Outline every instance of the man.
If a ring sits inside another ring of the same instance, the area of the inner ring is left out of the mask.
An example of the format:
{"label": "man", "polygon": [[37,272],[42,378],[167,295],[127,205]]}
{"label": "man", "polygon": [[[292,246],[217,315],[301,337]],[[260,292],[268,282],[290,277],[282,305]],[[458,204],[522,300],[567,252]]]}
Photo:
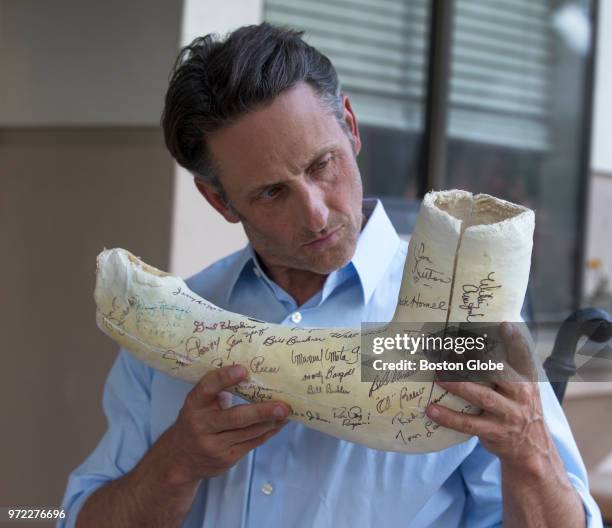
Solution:
{"label": "man", "polygon": [[[587,490],[585,470],[561,410],[548,384],[523,384],[505,392],[469,383],[448,383],[444,387],[485,409],[474,418],[431,405],[427,414],[439,424],[480,436],[435,454],[413,455],[381,452],[336,439],[286,420],[290,410],[285,404],[272,402],[237,405],[225,390],[247,377],[243,367],[225,367],[207,375],[195,387],[151,370],[122,350],[107,380],[103,402],[110,428],[93,454],[71,475],[64,503],[67,526],[299,527],[390,526],[507,526],[599,526],[598,512]],[[238,29],[223,42],[209,36],[196,40],[180,54],[166,98],[163,123],[167,146],[176,160],[194,174],[195,184],[206,200],[229,222],[241,222],[250,242],[248,247],[216,263],[188,281],[190,288],[221,307],[277,323],[308,326],[358,326],[361,321],[389,321],[395,308],[406,252],[379,202],[362,202],[362,185],[356,161],[361,145],[357,122],[348,97],[341,95],[334,69],[328,59],[302,41],[299,34],[264,24]],[[525,347],[521,337],[505,327],[508,347]]]}

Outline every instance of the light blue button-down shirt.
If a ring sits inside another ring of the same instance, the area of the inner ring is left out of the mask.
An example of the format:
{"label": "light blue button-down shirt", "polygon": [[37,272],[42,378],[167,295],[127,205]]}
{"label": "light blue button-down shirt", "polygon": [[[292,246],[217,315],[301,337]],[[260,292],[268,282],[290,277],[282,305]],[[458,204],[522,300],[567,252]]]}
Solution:
{"label": "light blue button-down shirt", "polygon": [[[223,475],[202,481],[183,526],[190,528],[272,528],[417,527],[488,527],[501,525],[502,511],[500,460],[485,450],[476,437],[440,452],[414,455],[380,451],[350,443],[291,422],[263,445],[252,451]],[[389,321],[394,313],[408,245],[399,239],[380,202],[364,201],[364,212],[370,217],[361,234],[351,262],[329,275],[322,290],[301,306],[264,274],[250,245],[221,260],[186,281],[191,289],[220,307],[274,323],[310,327],[349,326],[358,327],[362,321]],[[109,428],[92,454],[70,475],[63,503],[68,515],[58,526],[74,526],[80,506],[95,489],[129,472],[150,447],[175,420],[192,385],[152,370],[121,349],[106,381],[103,404]],[[601,527],[601,515],[588,490],[585,468],[563,413],[548,383],[539,383],[546,421],[566,468],[569,479],[582,498],[590,527]]]}

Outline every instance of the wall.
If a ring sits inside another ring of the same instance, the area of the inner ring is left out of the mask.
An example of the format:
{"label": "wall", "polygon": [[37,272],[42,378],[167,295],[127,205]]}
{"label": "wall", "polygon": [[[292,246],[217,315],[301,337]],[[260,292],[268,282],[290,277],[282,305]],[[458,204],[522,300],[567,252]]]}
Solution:
{"label": "wall", "polygon": [[104,247],[123,246],[160,267],[169,267],[174,165],[163,144],[159,121],[168,74],[180,43],[181,3],[162,0],[107,1],[67,0],[44,2],[33,0],[0,0],[0,62],[3,68],[0,86],[0,239],[3,243],[0,276],[3,359],[0,371],[0,415],[3,419],[0,441],[0,505],[60,506],[68,474],[93,450],[107,426],[101,408],[102,387],[118,348],[96,328],[93,295],[96,254]]}
{"label": "wall", "polygon": [[612,69],[609,65],[612,65],[612,2],[605,0],[599,0],[599,15],[594,103],[593,135],[591,168],[598,173],[612,173]]}
{"label": "wall", "polygon": [[83,125],[158,125],[168,73],[175,57],[180,35],[181,2],[135,0],[127,2],[120,0],[59,0],[55,1],[21,0],[0,0],[0,62],[3,72],[0,88],[0,126]]}
{"label": "wall", "polygon": [[[243,247],[246,242],[246,237],[240,225],[227,223],[221,216],[206,203],[193,184],[193,178],[185,171],[176,166],[175,171],[172,242],[170,271],[183,276],[189,276],[221,257]],[[262,18],[263,0],[235,0],[231,2],[224,0],[186,0],[184,7],[181,42],[185,45],[192,41],[194,37],[214,32],[223,34],[243,25],[258,23]]]}
{"label": "wall", "polygon": [[172,164],[155,129],[88,128],[0,130],[0,198],[0,238],[3,243],[3,257],[0,262],[2,300],[0,307],[3,342],[2,366],[0,370],[0,416],[4,417],[0,439],[0,505],[59,506],[69,473],[95,447],[106,427],[101,405],[102,386],[117,351],[116,345],[96,328],[93,295],[96,254],[105,247],[123,246],[163,268],[167,266],[171,216]]}
{"label": "wall", "polygon": [[612,1],[600,0],[594,98],[591,162],[592,173],[587,211],[587,234],[586,257],[587,265],[584,271],[584,288],[586,296],[591,296],[601,278],[606,278],[609,282],[608,290],[610,297],[608,309],[612,309],[612,237],[610,230],[612,219],[611,207],[612,201],[612,28]]}

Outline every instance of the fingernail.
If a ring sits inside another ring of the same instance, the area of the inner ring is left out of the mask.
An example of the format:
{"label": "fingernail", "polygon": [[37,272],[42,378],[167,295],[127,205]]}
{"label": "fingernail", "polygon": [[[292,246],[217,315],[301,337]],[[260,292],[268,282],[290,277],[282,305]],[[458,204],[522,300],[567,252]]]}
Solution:
{"label": "fingernail", "polygon": [[243,377],[246,373],[246,372],[243,366],[239,365],[233,365],[231,369],[231,376],[234,378],[239,378]]}
{"label": "fingernail", "polygon": [[430,418],[434,418],[434,419],[438,417],[440,413],[439,409],[432,404],[428,406],[427,410],[427,414]]}
{"label": "fingernail", "polygon": [[513,334],[513,329],[512,325],[508,322],[503,322],[500,326],[500,333],[502,338],[507,340],[511,338]]}
{"label": "fingernail", "polygon": [[285,418],[286,414],[286,413],[285,409],[281,406],[275,406],[273,410],[273,416],[276,418]]}

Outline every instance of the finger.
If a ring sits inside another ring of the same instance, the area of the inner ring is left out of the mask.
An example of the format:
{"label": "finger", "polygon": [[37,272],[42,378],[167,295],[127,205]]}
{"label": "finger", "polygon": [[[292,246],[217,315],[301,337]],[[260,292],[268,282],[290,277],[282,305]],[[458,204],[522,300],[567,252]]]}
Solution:
{"label": "finger", "polygon": [[234,365],[216,369],[204,375],[187,396],[186,402],[197,407],[202,407],[214,403],[219,405],[217,396],[222,391],[229,388],[246,379],[247,375],[246,369],[240,365]]}
{"label": "finger", "polygon": [[210,432],[217,433],[245,428],[260,423],[274,421],[280,421],[286,419],[291,411],[288,405],[283,402],[267,402],[263,403],[243,404],[234,406],[228,409],[218,411],[210,416],[208,422],[208,429]]}
{"label": "finger", "polygon": [[230,392],[222,391],[217,395],[217,401],[219,409],[224,410],[222,409],[227,409],[231,407],[233,399],[233,395]]}
{"label": "finger", "polygon": [[487,386],[478,383],[470,382],[446,382],[440,381],[436,383],[449,392],[458,396],[482,409],[496,415],[503,416],[513,411],[513,404],[509,399]]}
{"label": "finger", "polygon": [[521,394],[524,385],[528,382],[525,377],[516,372],[507,362],[504,362],[504,370],[498,375],[494,376],[492,380],[496,391],[503,395],[515,400],[517,400],[518,395]]}
{"label": "finger", "polygon": [[441,426],[449,428],[469,435],[484,436],[488,436],[492,434],[498,426],[496,423],[492,422],[490,417],[468,415],[464,413],[453,411],[440,405],[434,404],[430,404],[427,408],[426,412],[427,416]]}
{"label": "finger", "polygon": [[[499,325],[497,330],[493,336],[489,338],[489,344],[493,347],[487,350],[487,355],[476,359],[490,359],[497,363],[503,363],[503,369],[470,371],[453,371],[442,375],[436,372],[436,380],[447,381],[466,381],[481,382],[492,387],[501,394],[515,400],[525,390],[522,386],[528,379],[525,373],[530,371],[533,364],[530,351],[535,348],[529,346],[528,341],[519,331],[524,327],[520,325],[514,326],[507,322]],[[517,362],[524,372],[519,373],[515,370]],[[512,358],[514,365],[510,363],[508,358]],[[475,359],[473,353],[469,359]]]}
{"label": "finger", "polygon": [[506,322],[502,322],[499,328],[499,334],[506,349],[508,362],[516,372],[526,381],[537,381],[537,373],[532,355],[532,348],[527,338],[516,325]]}
{"label": "finger", "polygon": [[289,422],[285,421],[280,422],[276,421],[270,421],[256,424],[242,429],[227,431],[218,434],[219,438],[225,445],[236,445],[259,437],[260,436],[285,425]]}
{"label": "finger", "polygon": [[261,435],[260,436],[232,446],[232,449],[237,451],[239,458],[240,458],[253,449],[261,445],[270,438],[277,434],[284,426],[280,425],[275,428]]}

